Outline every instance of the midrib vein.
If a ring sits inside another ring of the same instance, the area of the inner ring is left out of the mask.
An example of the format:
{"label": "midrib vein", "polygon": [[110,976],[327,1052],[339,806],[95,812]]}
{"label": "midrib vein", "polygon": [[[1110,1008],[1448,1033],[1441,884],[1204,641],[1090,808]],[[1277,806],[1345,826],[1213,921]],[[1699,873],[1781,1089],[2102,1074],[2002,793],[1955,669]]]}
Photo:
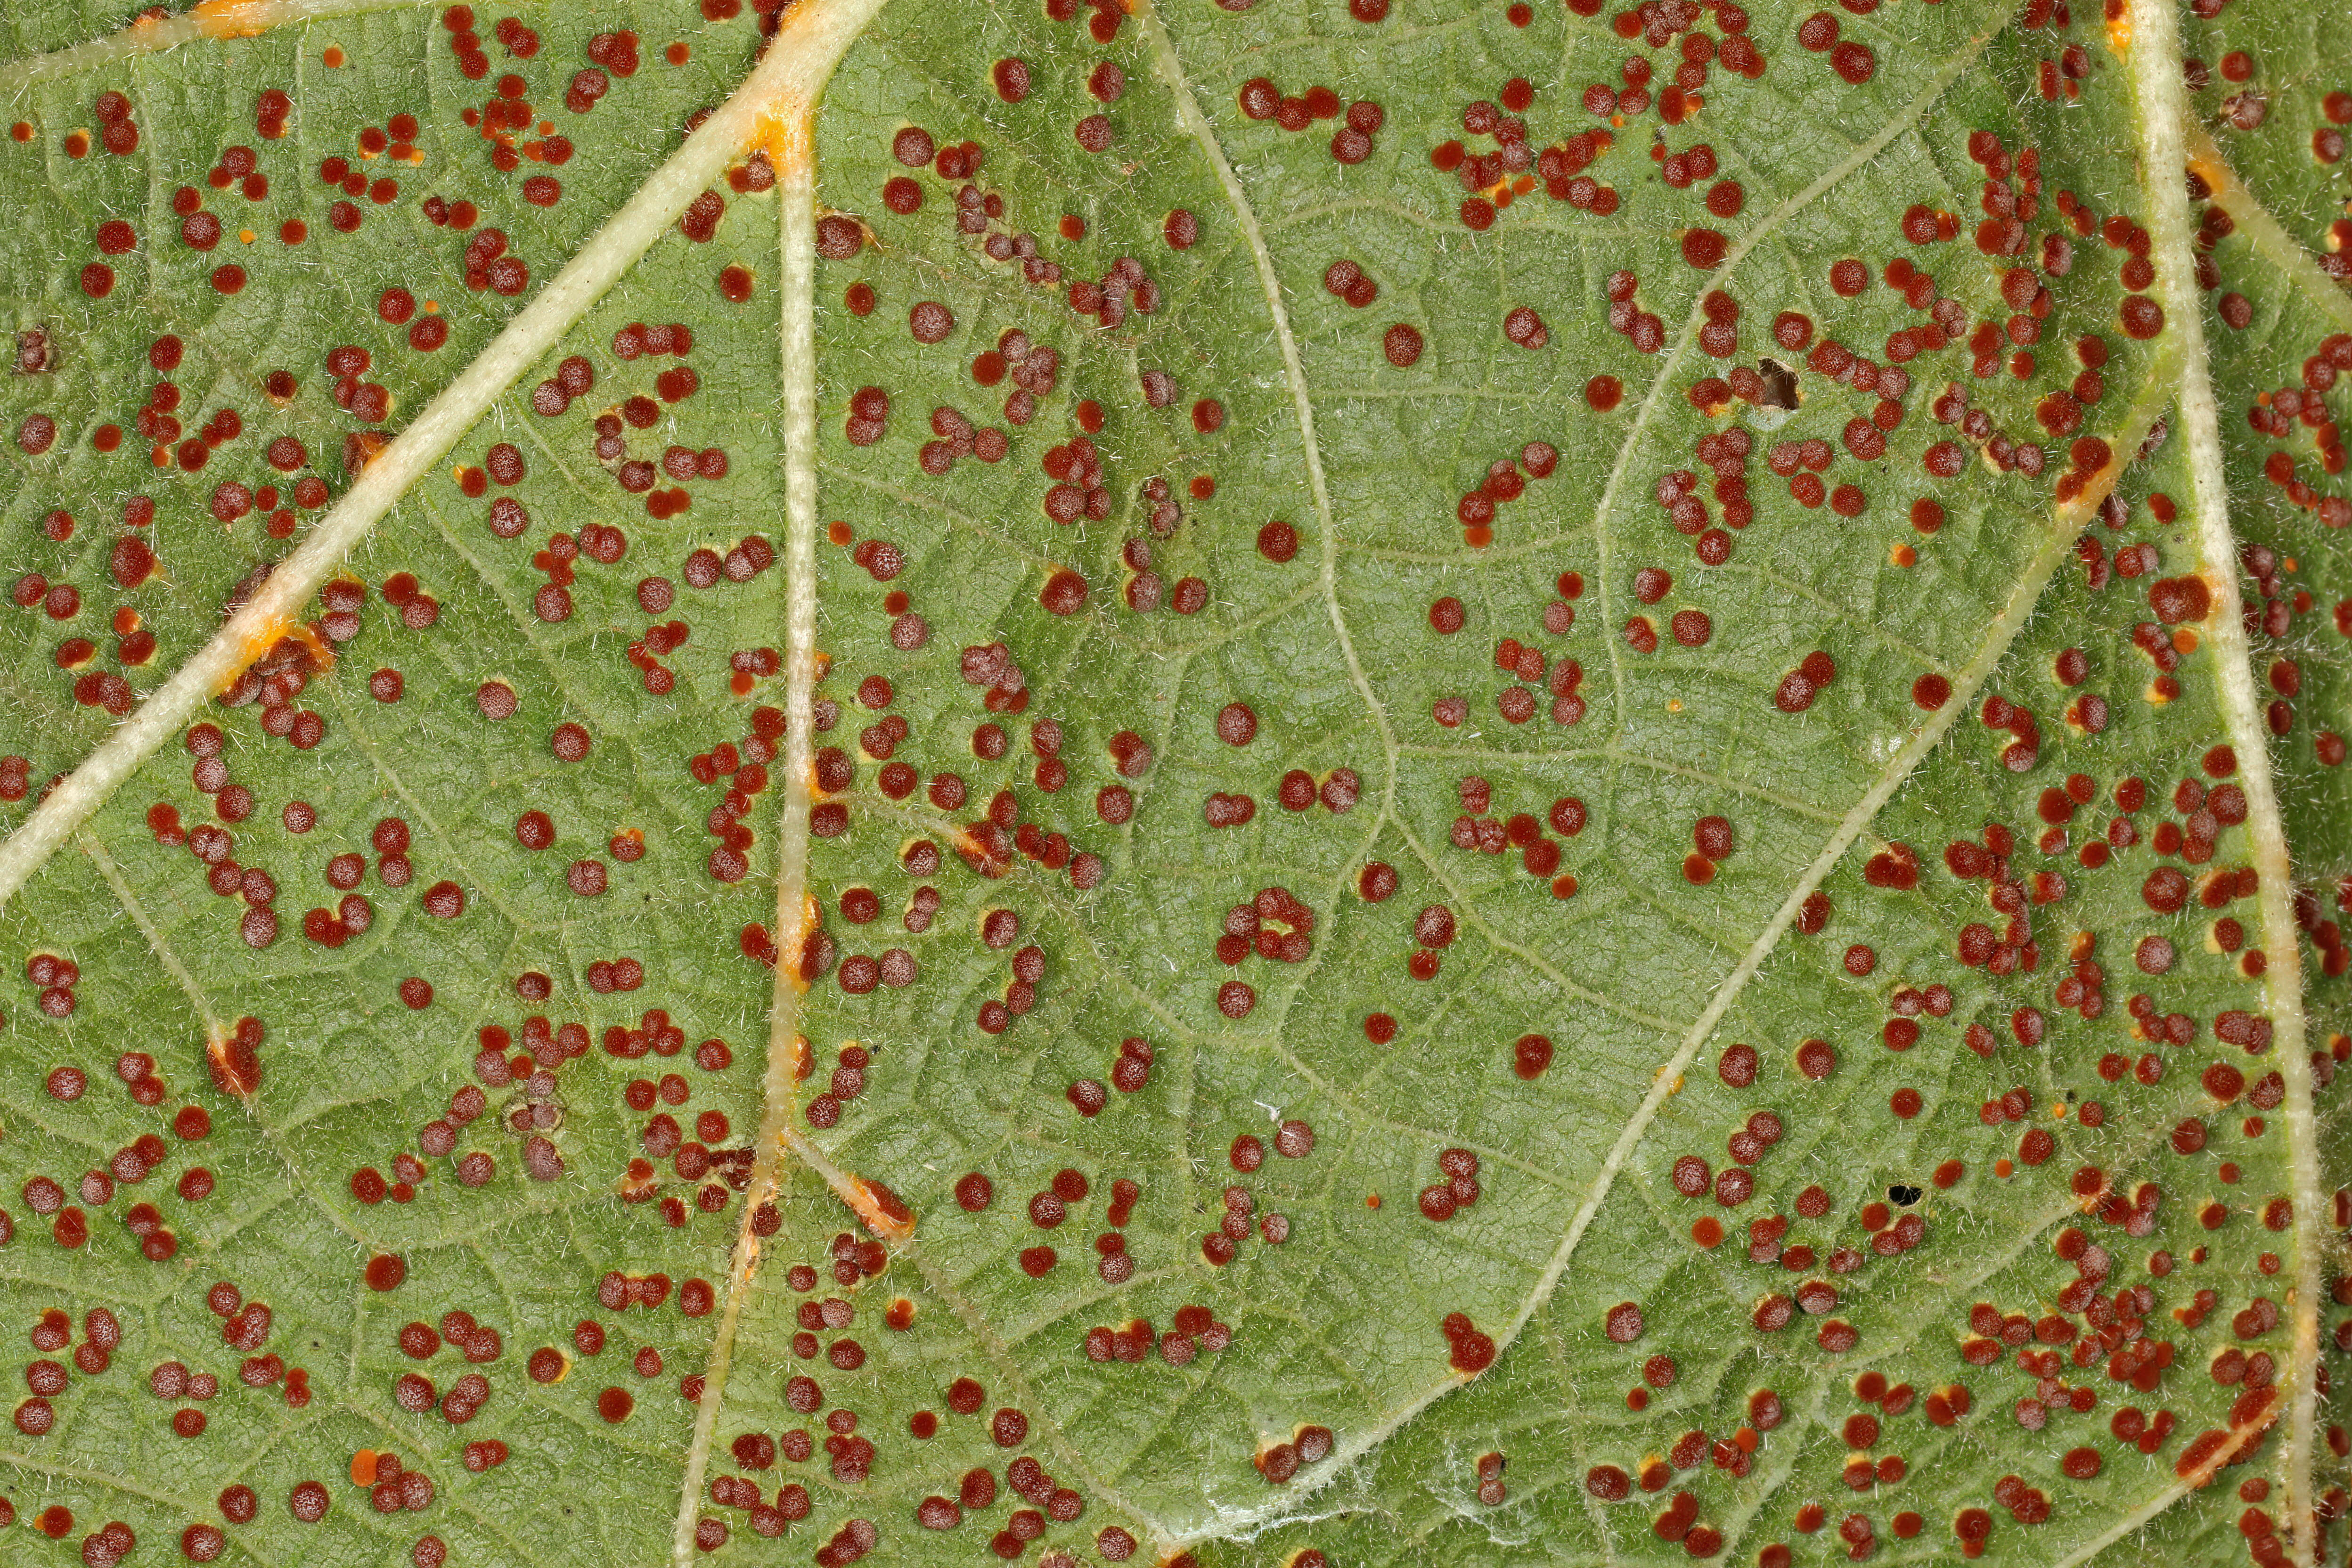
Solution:
{"label": "midrib vein", "polygon": [[2318,1532],[2312,1528],[2323,1233],[2326,1199],[2318,1168],[2313,1077],[2304,1026],[2300,933],[2293,910],[2293,870],[2251,658],[2240,581],[2237,543],[2231,526],[2223,453],[2190,243],[2192,228],[2183,172],[2189,160],[2180,42],[2173,0],[2131,0],[2132,56],[2140,139],[2139,170],[2149,207],[2157,275],[2166,310],[2166,331],[2183,364],[2180,405],[2203,576],[2211,590],[2211,612],[2205,625],[2226,737],[2235,754],[2248,808],[2245,825],[2267,964],[2261,984],[2284,1098],[2279,1110],[2284,1128],[2296,1255],[2290,1292],[2291,1356],[2279,1382],[2291,1392],[2283,1468],[2285,1531],[2298,1557],[2318,1563]]}
{"label": "midrib vein", "polygon": [[673,1557],[680,1567],[694,1562],[702,1485],[724,1400],[740,1320],[759,1270],[761,1242],[752,1226],[761,1207],[779,1198],[781,1169],[793,1109],[800,1001],[799,952],[806,890],[813,776],[813,720],[815,677],[815,378],[814,323],[816,216],[812,119],[805,110],[778,125],[768,152],[778,174],[781,407],[785,488],[785,734],[780,766],[777,897],[770,1029],[763,1076],[761,1121],[719,1321],[703,1371],[704,1387],[681,1476],[680,1501],[674,1523]]}

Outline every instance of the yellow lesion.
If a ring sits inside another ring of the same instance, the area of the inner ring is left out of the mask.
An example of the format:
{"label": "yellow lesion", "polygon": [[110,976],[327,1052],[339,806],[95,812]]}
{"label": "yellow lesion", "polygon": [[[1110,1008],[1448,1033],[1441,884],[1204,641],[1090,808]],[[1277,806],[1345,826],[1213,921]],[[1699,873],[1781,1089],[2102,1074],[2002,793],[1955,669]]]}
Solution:
{"label": "yellow lesion", "polygon": [[214,1032],[209,1034],[206,1043],[207,1056],[215,1083],[248,1099],[255,1086],[247,1080],[236,1058],[232,1053],[234,1036]]}
{"label": "yellow lesion", "polygon": [[[799,917],[787,940],[779,940],[777,963],[799,994],[805,994],[810,988],[811,982],[803,974],[801,958],[808,936],[817,929],[819,919],[818,903],[813,894],[803,893]],[[807,1059],[807,1041],[795,1037],[795,1070],[803,1077]]]}
{"label": "yellow lesion", "polygon": [[273,24],[272,6],[268,0],[202,0],[189,14],[196,22],[200,36],[215,38],[242,38],[259,35]]}
{"label": "yellow lesion", "polygon": [[333,670],[337,657],[331,645],[312,626],[274,615],[260,621],[239,639],[236,652],[236,662],[218,686],[218,691],[226,694],[250,668],[275,656],[279,665],[299,661],[307,665],[310,673],[324,674]]}
{"label": "yellow lesion", "polygon": [[960,855],[969,862],[979,863],[988,861],[993,855],[990,846],[979,838],[968,828],[959,828],[954,838],[954,846]]}
{"label": "yellow lesion", "polygon": [[[217,686],[217,692],[226,694],[252,665],[266,656],[279,640],[305,629],[286,616],[272,616],[258,621],[246,631],[237,643],[234,663]],[[331,652],[327,657],[331,664],[332,657]]]}
{"label": "yellow lesion", "polygon": [[336,655],[332,647],[313,626],[305,623],[295,626],[287,635],[293,641],[299,645],[307,655],[315,673],[331,672],[336,661]]}
{"label": "yellow lesion", "polygon": [[811,165],[813,152],[813,113],[810,106],[794,94],[759,110],[745,144],[745,152],[764,151],[779,176],[805,174]]}
{"label": "yellow lesion", "polygon": [[866,1226],[886,1240],[901,1241],[911,1236],[915,1227],[915,1217],[909,1207],[885,1185],[852,1174],[842,1186],[842,1195]]}

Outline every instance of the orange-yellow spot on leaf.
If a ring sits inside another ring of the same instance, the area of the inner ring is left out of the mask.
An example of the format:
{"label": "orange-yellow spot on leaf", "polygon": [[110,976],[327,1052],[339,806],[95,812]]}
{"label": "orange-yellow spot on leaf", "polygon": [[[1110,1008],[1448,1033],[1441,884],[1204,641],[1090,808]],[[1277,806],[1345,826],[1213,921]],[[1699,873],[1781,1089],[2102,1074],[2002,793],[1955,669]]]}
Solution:
{"label": "orange-yellow spot on leaf", "polygon": [[339,46],[330,46],[322,54],[322,62],[330,68],[339,68],[346,63],[346,55]]}
{"label": "orange-yellow spot on leaf", "polygon": [[316,673],[331,672],[336,663],[336,655],[332,647],[310,624],[296,624],[283,633],[284,637],[299,645],[308,657]]}
{"label": "orange-yellow spot on leaf", "polygon": [[189,14],[196,20],[201,36],[217,38],[253,37],[265,30],[270,23],[264,0],[202,0]]}
{"label": "orange-yellow spot on leaf", "polygon": [[228,1034],[218,1033],[218,1025],[207,1032],[206,1047],[209,1069],[216,1089],[248,1100],[257,1088],[262,1071],[256,1050],[240,1043],[233,1026]]}
{"label": "orange-yellow spot on leaf", "polygon": [[1890,550],[1890,561],[1895,567],[1906,569],[1916,564],[1917,557],[1916,550],[1908,544],[1898,543]]}
{"label": "orange-yellow spot on leaf", "polygon": [[911,1236],[915,1227],[914,1213],[895,1193],[882,1184],[853,1175],[847,1178],[845,1198],[867,1227],[885,1239],[902,1240]]}
{"label": "orange-yellow spot on leaf", "polygon": [[2172,644],[2176,651],[2183,655],[2193,653],[2200,645],[2200,639],[2199,634],[2193,627],[2184,626],[2176,629],[2172,635]]}
{"label": "orange-yellow spot on leaf", "polygon": [[2133,37],[2133,25],[2129,12],[2127,8],[2119,15],[2105,22],[2105,41],[2112,53],[2121,56],[2127,52]]}
{"label": "orange-yellow spot on leaf", "polygon": [[[778,952],[797,994],[806,994],[811,983],[803,973],[800,959],[809,934],[817,928],[819,910],[814,895],[803,893],[799,918],[787,941],[779,941]],[[806,1077],[809,1048],[806,1040],[796,1038],[794,1047],[796,1054],[796,1079]]]}
{"label": "orange-yellow spot on leaf", "polygon": [[352,1485],[359,1487],[372,1487],[376,1481],[378,1456],[376,1450],[362,1447],[352,1456],[349,1473]]}
{"label": "orange-yellow spot on leaf", "polygon": [[1381,1194],[1375,1193],[1367,1195],[1365,1202],[1368,1209],[1378,1210],[1381,1205]]}
{"label": "orange-yellow spot on leaf", "polygon": [[631,1160],[624,1173],[614,1184],[614,1191],[626,1201],[636,1201],[641,1194],[649,1196],[657,1181],[656,1173],[650,1161],[641,1157]]}
{"label": "orange-yellow spot on leaf", "polygon": [[808,105],[795,99],[786,99],[759,110],[746,142],[746,151],[764,151],[779,176],[803,173],[808,169],[813,149],[812,118]]}
{"label": "orange-yellow spot on leaf", "polygon": [[1993,1171],[1998,1178],[2006,1179],[2013,1173],[2014,1166],[2011,1160],[2005,1157],[1996,1160]]}
{"label": "orange-yellow spot on leaf", "polygon": [[284,616],[272,616],[247,633],[237,644],[236,662],[218,687],[220,692],[226,693],[250,666],[268,653],[281,638],[293,635],[299,624]]}
{"label": "orange-yellow spot on leaf", "polygon": [[257,237],[254,230],[249,229],[239,229],[238,236],[240,243],[249,245],[255,242]]}

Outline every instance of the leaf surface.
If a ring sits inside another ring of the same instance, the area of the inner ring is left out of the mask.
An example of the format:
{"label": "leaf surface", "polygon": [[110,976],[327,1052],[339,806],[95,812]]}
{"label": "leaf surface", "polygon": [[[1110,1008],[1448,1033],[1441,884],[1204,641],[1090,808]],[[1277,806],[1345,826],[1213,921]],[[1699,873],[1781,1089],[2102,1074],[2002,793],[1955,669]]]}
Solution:
{"label": "leaf surface", "polygon": [[1,719],[0,1292],[32,1338],[0,1484],[27,1555],[372,1563],[1163,1561],[1353,1564],[1683,1560],[2310,1561],[2341,1548],[2344,1433],[2329,1385],[2340,1260],[2348,563],[2336,382],[2352,363],[2340,167],[2352,36],[2324,9],[1858,6],[959,6],[913,0],[586,9],[216,0],[178,17],[28,5],[5,46],[6,581]]}

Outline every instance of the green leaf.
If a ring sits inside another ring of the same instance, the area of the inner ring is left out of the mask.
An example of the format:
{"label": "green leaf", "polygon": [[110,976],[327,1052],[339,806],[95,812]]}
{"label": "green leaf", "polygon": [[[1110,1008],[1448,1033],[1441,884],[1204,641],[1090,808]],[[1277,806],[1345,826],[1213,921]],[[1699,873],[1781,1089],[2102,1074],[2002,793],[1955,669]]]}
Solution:
{"label": "green leaf", "polygon": [[2343,1190],[2352,575],[2336,382],[2352,365],[2341,14],[1934,4],[1535,5],[754,3],[436,9],[375,0],[215,0],[176,17],[35,0],[0,49],[7,310],[0,816],[0,1293],[29,1357],[0,1462],[10,1560],[505,1564],[722,1561],[1286,1563],[2321,1561],[2345,1550]]}

